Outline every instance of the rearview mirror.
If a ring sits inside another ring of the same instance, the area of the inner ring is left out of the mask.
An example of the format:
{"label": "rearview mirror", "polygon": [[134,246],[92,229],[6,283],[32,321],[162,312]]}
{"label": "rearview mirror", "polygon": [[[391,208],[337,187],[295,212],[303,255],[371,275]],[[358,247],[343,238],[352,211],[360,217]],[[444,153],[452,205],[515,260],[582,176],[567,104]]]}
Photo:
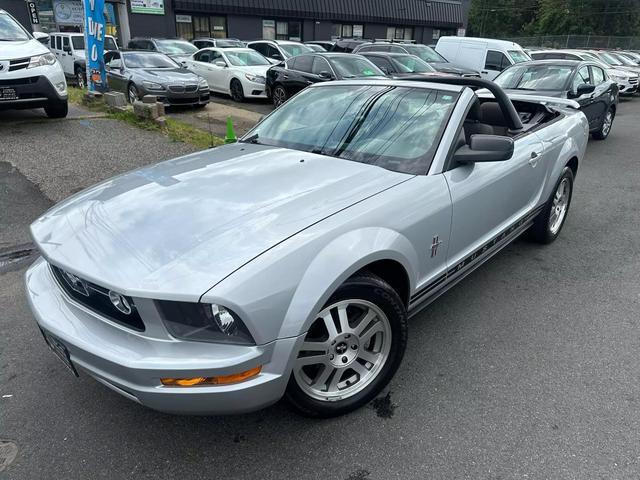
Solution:
{"label": "rearview mirror", "polygon": [[35,31],[37,32],[33,32],[33,38],[44,44],[48,42],[50,37],[47,33],[41,32]]}
{"label": "rearview mirror", "polygon": [[214,66],[215,65],[219,67],[227,67],[227,63],[221,60],[218,60],[214,62]]}
{"label": "rearview mirror", "polygon": [[454,161],[463,164],[479,162],[489,162],[509,160],[513,156],[514,148],[514,142],[512,138],[504,136],[475,134],[471,136],[471,143],[469,146],[465,145],[459,148],[454,154]]}
{"label": "rearview mirror", "polygon": [[580,97],[580,96],[594,92],[595,88],[595,86],[590,84],[580,84],[576,89],[576,97]]}

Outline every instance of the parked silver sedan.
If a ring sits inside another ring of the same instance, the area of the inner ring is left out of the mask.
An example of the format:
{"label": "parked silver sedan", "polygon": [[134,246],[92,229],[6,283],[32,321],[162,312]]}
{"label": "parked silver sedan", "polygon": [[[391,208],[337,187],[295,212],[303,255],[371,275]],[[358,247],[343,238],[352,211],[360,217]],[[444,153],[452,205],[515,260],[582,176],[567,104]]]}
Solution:
{"label": "parked silver sedan", "polygon": [[[369,402],[388,384],[400,364],[408,339],[408,319],[524,232],[543,244],[556,240],[567,217],[576,173],[587,144],[588,122],[572,100],[515,95],[511,100],[493,83],[474,79],[446,78],[420,81],[356,80],[321,83],[308,87],[257,125],[240,142],[143,168],[101,183],[60,203],[32,224],[31,233],[42,255],[26,273],[26,286],[32,311],[48,345],[74,374],[85,373],[129,399],[165,412],[200,414],[238,413],[263,408],[285,396],[301,414],[324,417],[344,414]],[[489,88],[493,93],[476,94],[469,86]]]}

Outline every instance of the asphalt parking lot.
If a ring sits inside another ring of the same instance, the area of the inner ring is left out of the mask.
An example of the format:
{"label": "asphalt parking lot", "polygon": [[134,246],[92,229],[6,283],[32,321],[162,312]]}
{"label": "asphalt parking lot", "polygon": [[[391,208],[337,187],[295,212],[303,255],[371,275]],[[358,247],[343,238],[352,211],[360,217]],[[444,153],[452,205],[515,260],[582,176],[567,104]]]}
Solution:
{"label": "asphalt parking lot", "polygon": [[[17,456],[0,478],[33,480],[44,479],[325,479],[348,480],[422,479],[632,479],[640,475],[640,387],[638,383],[640,336],[640,214],[639,126],[640,99],[622,102],[608,141],[591,141],[579,171],[569,217],[558,242],[543,248],[520,239],[412,320],[406,357],[390,388],[371,406],[339,419],[316,421],[299,417],[281,403],[257,413],[227,417],[180,417],[156,413],[124,399],[88,377],[74,378],[48,350],[29,312],[21,280],[29,260],[27,225],[54,202],[92,183],[125,170],[188,152],[190,147],[111,120],[78,118],[54,122],[23,114],[0,121],[0,257],[0,325],[0,440],[17,444]],[[28,251],[22,261],[7,263],[7,251]]]}

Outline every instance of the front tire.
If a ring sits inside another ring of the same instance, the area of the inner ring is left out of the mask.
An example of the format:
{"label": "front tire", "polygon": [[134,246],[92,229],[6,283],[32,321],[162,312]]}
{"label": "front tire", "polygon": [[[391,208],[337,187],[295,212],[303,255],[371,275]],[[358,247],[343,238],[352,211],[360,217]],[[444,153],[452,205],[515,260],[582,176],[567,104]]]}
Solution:
{"label": "front tire", "polygon": [[293,408],[305,416],[323,418],[346,414],[368,403],[375,398],[389,382],[400,365],[407,344],[407,315],[405,306],[398,294],[390,285],[375,275],[364,273],[348,279],[330,298],[309,329],[297,357],[287,388],[286,397]]}
{"label": "front tire", "polygon": [[533,225],[529,231],[531,239],[539,243],[548,244],[556,240],[562,228],[567,217],[571,201],[573,191],[574,177],[573,172],[569,167],[565,166],[561,176],[556,185],[552,195],[545,205],[544,209],[536,218]]}
{"label": "front tire", "polygon": [[233,79],[230,84],[230,93],[232,98],[235,102],[242,103],[245,99],[243,87],[240,81],[236,79]]}
{"label": "front tire", "polygon": [[136,87],[132,82],[128,87],[127,92],[127,96],[130,103],[132,104],[136,101],[139,100],[139,93]]}
{"label": "front tire", "polygon": [[607,112],[604,119],[600,129],[592,134],[593,138],[597,140],[605,140],[609,136],[615,116],[614,110],[611,107]]}
{"label": "front tire", "polygon": [[58,101],[51,102],[44,108],[45,112],[49,118],[65,118],[68,113],[68,100]]}
{"label": "front tire", "polygon": [[273,90],[272,95],[272,100],[273,104],[276,108],[285,103],[288,98],[288,95],[285,88],[281,85],[276,85]]}

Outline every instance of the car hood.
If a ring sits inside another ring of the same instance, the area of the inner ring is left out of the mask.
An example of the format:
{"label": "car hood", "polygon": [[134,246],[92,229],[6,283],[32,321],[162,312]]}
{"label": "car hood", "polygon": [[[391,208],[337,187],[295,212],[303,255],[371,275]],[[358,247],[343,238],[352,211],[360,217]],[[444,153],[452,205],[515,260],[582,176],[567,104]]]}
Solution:
{"label": "car hood", "polygon": [[457,66],[447,62],[429,62],[431,66],[440,72],[453,74],[458,75],[479,75],[479,72],[469,69]]}
{"label": "car hood", "polygon": [[265,77],[268,69],[271,68],[271,65],[256,65],[254,66],[232,66],[231,68],[242,72]]}
{"label": "car hood", "polygon": [[31,225],[32,236],[44,257],[51,262],[87,280],[132,296],[192,301],[239,268],[270,248],[335,213],[410,178],[407,174],[395,173],[378,167],[330,157],[275,147],[238,143],[183,157],[144,168],[116,177],[77,194],[51,209]]}
{"label": "car hood", "polygon": [[147,68],[133,69],[134,72],[145,79],[156,82],[176,83],[185,82],[198,83],[198,76],[187,69],[177,67],[175,68]]}
{"label": "car hood", "polygon": [[0,42],[0,60],[6,60],[29,57],[41,54],[48,53],[49,49],[45,45],[34,39],[23,41],[12,41]]}

